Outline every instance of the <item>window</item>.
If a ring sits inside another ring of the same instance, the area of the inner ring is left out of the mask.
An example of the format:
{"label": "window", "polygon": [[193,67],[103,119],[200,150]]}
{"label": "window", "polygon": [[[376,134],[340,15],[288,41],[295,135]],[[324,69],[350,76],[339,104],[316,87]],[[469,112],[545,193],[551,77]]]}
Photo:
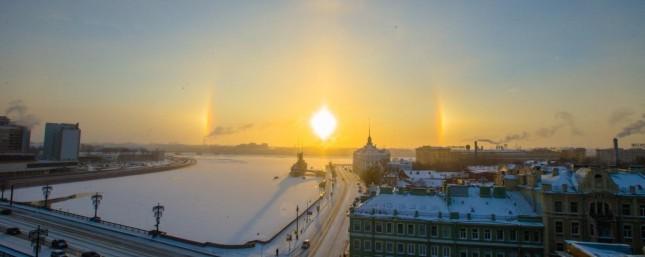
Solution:
{"label": "window", "polygon": [[386,244],[386,252],[388,253],[392,253],[394,252],[393,247],[393,242],[389,241],[387,241]]}
{"label": "window", "polygon": [[530,241],[530,232],[528,231],[524,231],[524,241]]}
{"label": "window", "polygon": [[459,256],[462,257],[468,257],[467,252],[465,250],[461,250],[459,253]]}
{"label": "window", "polygon": [[365,222],[364,223],[364,227],[363,227],[365,232],[371,232],[371,222],[367,221]]}
{"label": "window", "polygon": [[564,249],[564,247],[562,243],[557,243],[556,246],[556,250],[561,251],[565,250]]}
{"label": "window", "polygon": [[474,240],[479,240],[479,234],[478,229],[474,228],[470,230],[472,231],[471,234],[471,238]]}
{"label": "window", "polygon": [[579,223],[577,222],[572,222],[571,225],[571,234],[574,235],[579,235],[580,231],[579,230]]}
{"label": "window", "polygon": [[496,255],[496,257],[505,257],[503,252],[498,252]]}
{"label": "window", "polygon": [[431,234],[434,238],[435,237],[438,235],[437,226],[438,225],[432,225],[431,230]]}
{"label": "window", "polygon": [[556,221],[555,224],[555,232],[559,234],[563,233],[563,225],[561,221]]}
{"label": "window", "polygon": [[404,234],[404,227],[402,223],[398,223],[397,226],[397,233],[400,234]]}
{"label": "window", "polygon": [[364,240],[363,243],[363,251],[370,251],[372,250],[371,241],[369,240]]}
{"label": "window", "polygon": [[418,234],[421,236],[426,236],[427,232],[426,227],[427,229],[427,225],[425,224],[419,224],[418,227]]}
{"label": "window", "polygon": [[538,242],[540,242],[540,232],[534,231],[533,234],[533,241]]}
{"label": "window", "polygon": [[450,227],[445,227],[445,226],[441,228],[442,234],[443,234],[443,238],[449,238],[453,237],[451,235],[451,231]]}
{"label": "window", "polygon": [[491,233],[490,229],[485,229],[484,232],[484,240],[491,240]]}
{"label": "window", "polygon": [[512,241],[516,241],[516,235],[517,237],[516,231],[512,230],[511,230],[509,234],[509,240]]}
{"label": "window", "polygon": [[622,215],[627,215],[627,216],[631,215],[631,205],[629,204],[623,204],[622,207]]}
{"label": "window", "polygon": [[414,224],[408,224],[407,227],[407,234],[410,235],[414,235],[415,233],[414,228]]}
{"label": "window", "polygon": [[575,213],[579,212],[578,211],[578,203],[576,202],[570,202],[570,212]]}
{"label": "window", "polygon": [[361,222],[359,221],[355,221],[353,224],[353,231],[356,232],[360,232],[361,230]]}
{"label": "window", "polygon": [[386,233],[392,233],[392,223],[386,223]]}
{"label": "window", "polygon": [[484,255],[484,257],[492,257],[492,256],[491,252],[486,252]]}
{"label": "window", "polygon": [[419,256],[427,256],[427,246],[422,244],[419,244],[418,248],[419,254]]}
{"label": "window", "polygon": [[353,240],[353,249],[358,250],[362,249],[361,248],[361,241],[357,239]]}
{"label": "window", "polygon": [[626,239],[631,239],[632,237],[632,226],[630,225],[624,225],[623,228],[623,237]]}
{"label": "window", "polygon": [[375,232],[380,233],[384,232],[383,231],[383,227],[382,223],[378,222],[375,225]]}
{"label": "window", "polygon": [[374,250],[377,252],[382,252],[383,250],[383,245],[382,241],[376,241],[374,244]]}
{"label": "window", "polygon": [[504,231],[502,229],[498,229],[497,232],[496,239],[500,241],[503,241],[504,239]]}
{"label": "window", "polygon": [[479,252],[473,251],[471,254],[472,257],[479,257]]}
{"label": "window", "polygon": [[645,225],[641,225],[640,230],[641,240],[644,240],[645,242]]}
{"label": "window", "polygon": [[640,212],[640,216],[643,217],[645,217],[645,205],[640,205],[640,209],[639,207],[640,211],[638,212]]}
{"label": "window", "polygon": [[556,201],[554,204],[554,208],[555,212],[562,212],[562,202],[560,201]]}
{"label": "window", "polygon": [[450,248],[448,247],[444,247],[443,249],[443,253],[444,257],[450,257]]}
{"label": "window", "polygon": [[459,235],[460,239],[466,239],[467,237],[467,233],[465,228],[461,228],[459,232]]}
{"label": "window", "polygon": [[404,244],[402,243],[397,243],[397,253],[400,254],[405,254]]}
{"label": "window", "polygon": [[590,232],[589,230],[590,235],[594,235],[594,224],[590,224]]}
{"label": "window", "polygon": [[408,243],[408,255],[414,255],[415,253],[415,244],[413,243]]}
{"label": "window", "polygon": [[437,257],[438,255],[438,247],[436,246],[431,246],[431,256],[433,257]]}

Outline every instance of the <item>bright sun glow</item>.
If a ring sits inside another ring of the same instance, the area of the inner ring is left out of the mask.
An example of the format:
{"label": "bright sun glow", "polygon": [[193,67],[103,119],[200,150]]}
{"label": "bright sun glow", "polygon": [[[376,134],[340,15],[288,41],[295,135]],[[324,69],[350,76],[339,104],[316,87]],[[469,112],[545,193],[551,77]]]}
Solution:
{"label": "bright sun glow", "polygon": [[335,118],[331,112],[330,112],[326,106],[322,106],[312,117],[310,121],[310,125],[313,130],[318,137],[323,140],[327,140],[329,138],[336,128],[337,123]]}

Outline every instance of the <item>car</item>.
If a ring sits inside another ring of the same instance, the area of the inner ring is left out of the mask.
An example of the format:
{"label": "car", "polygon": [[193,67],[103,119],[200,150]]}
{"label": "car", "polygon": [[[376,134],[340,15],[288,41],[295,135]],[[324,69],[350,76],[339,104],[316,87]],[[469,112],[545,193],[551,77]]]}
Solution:
{"label": "car", "polygon": [[303,241],[301,248],[304,249],[309,249],[311,245],[310,242],[310,241],[311,240],[307,239]]}
{"label": "car", "polygon": [[68,255],[62,250],[56,249],[58,250],[52,250],[50,256],[51,257],[68,257]]}
{"label": "car", "polygon": [[5,234],[12,235],[17,235],[21,234],[21,232],[19,228],[15,227],[10,227],[12,228],[7,228],[5,232],[7,233]]}
{"label": "car", "polygon": [[0,212],[1,215],[8,215],[12,214],[12,210],[10,209],[2,209]]}
{"label": "car", "polygon": [[83,252],[81,255],[81,257],[102,257],[99,254],[93,251],[88,251],[90,252]]}
{"label": "car", "polygon": [[64,240],[58,239],[60,240],[52,240],[51,243],[51,248],[54,249],[64,249],[68,248],[68,245],[65,240]]}

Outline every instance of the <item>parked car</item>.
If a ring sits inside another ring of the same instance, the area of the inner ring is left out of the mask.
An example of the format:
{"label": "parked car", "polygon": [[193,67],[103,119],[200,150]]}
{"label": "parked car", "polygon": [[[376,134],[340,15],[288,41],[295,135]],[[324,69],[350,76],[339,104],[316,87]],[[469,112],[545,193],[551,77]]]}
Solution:
{"label": "parked car", "polygon": [[55,240],[51,241],[51,248],[54,249],[64,249],[68,248],[68,245],[65,240],[64,240],[58,239],[60,240]]}
{"label": "parked car", "polygon": [[21,234],[21,232],[19,228],[15,227],[10,227],[12,228],[7,228],[6,230],[6,234],[11,235],[17,235]]}
{"label": "parked car", "polygon": [[8,215],[12,214],[12,210],[10,209],[2,209],[2,211],[0,211],[0,214],[3,215]]}
{"label": "parked car", "polygon": [[62,250],[56,249],[58,250],[52,250],[50,256],[51,257],[68,257],[68,255]]}
{"label": "parked car", "polygon": [[308,239],[304,240],[301,247],[302,249],[306,249],[310,248],[310,241],[311,240]]}
{"label": "parked car", "polygon": [[83,252],[81,255],[81,257],[102,257],[99,254],[93,251],[89,251],[91,252]]}

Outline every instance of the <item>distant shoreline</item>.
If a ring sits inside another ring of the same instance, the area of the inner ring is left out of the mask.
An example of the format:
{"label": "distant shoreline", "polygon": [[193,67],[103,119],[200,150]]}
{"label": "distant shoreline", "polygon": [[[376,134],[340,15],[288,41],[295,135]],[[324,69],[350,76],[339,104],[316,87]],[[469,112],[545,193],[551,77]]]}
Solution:
{"label": "distant shoreline", "polygon": [[134,169],[122,169],[106,171],[74,171],[65,173],[57,174],[41,175],[22,178],[9,179],[7,184],[14,185],[14,188],[22,188],[35,186],[59,184],[66,183],[84,181],[101,179],[119,177],[137,175],[150,173],[167,171],[187,167],[196,164],[196,160],[192,158],[182,157],[173,157],[170,164],[152,167],[145,167]]}

